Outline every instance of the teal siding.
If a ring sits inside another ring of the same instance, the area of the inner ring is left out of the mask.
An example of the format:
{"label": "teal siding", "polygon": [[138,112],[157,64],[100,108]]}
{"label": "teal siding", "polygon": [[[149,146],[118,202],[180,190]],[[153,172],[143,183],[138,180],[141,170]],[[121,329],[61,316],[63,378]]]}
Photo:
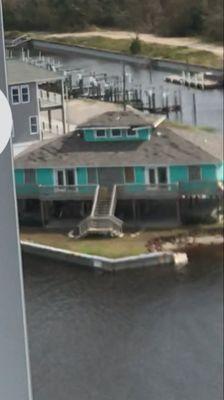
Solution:
{"label": "teal siding", "polygon": [[145,129],[140,129],[136,132],[138,132],[138,136],[136,137],[131,137],[133,136],[128,137],[127,135],[123,133],[124,134],[120,137],[112,137],[111,135],[111,131],[110,129],[106,129],[106,137],[98,138],[95,137],[95,131],[94,129],[90,129],[84,130],[84,140],[90,142],[104,142],[123,141],[140,141],[149,140],[151,136],[151,129],[149,129],[143,128]]}
{"label": "teal siding", "polygon": [[88,168],[80,167],[78,168],[77,169],[77,184],[80,185],[86,185],[88,184],[88,180],[87,169]]}
{"label": "teal siding", "polygon": [[94,134],[94,130],[90,129],[86,130],[84,130],[84,137],[85,141],[95,141]]}
{"label": "teal siding", "polygon": [[220,164],[222,165],[218,165],[216,169],[216,179],[220,181],[223,181],[224,179],[224,164]]}
{"label": "teal siding", "polygon": [[202,165],[201,168],[201,172],[202,180],[209,181],[216,181],[216,166],[214,165]]}
{"label": "teal siding", "polygon": [[144,184],[145,182],[145,168],[143,167],[135,167],[135,180],[137,184]]}
{"label": "teal siding", "polygon": [[54,179],[53,170],[51,169],[37,169],[36,171],[36,175],[37,183],[38,185],[49,186],[53,186],[54,184]]}
{"label": "teal siding", "polygon": [[143,128],[145,129],[141,129],[137,130],[139,136],[139,140],[149,140],[151,136],[151,129],[147,128],[149,129]]}
{"label": "teal siding", "polygon": [[19,169],[15,170],[15,181],[17,185],[21,185],[24,184],[24,170],[22,169]]}
{"label": "teal siding", "polygon": [[169,171],[170,169],[170,183],[184,182],[188,182],[188,167],[184,166],[170,166]]}

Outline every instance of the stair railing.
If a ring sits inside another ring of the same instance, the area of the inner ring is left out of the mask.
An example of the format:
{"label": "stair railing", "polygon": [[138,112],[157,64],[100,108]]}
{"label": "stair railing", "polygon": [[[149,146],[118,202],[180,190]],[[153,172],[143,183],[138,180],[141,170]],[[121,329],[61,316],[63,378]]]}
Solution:
{"label": "stair railing", "polygon": [[94,200],[91,213],[91,217],[94,217],[95,213],[98,200],[99,197],[100,185],[97,185],[94,197]]}
{"label": "stair railing", "polygon": [[111,197],[111,201],[109,214],[110,216],[114,216],[116,204],[117,198],[117,185],[114,185],[113,188]]}

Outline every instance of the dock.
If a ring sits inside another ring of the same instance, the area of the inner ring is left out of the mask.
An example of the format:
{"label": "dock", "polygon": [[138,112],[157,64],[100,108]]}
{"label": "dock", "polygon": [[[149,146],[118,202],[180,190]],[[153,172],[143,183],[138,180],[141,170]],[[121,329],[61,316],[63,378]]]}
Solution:
{"label": "dock", "polygon": [[165,77],[165,82],[184,86],[202,90],[212,90],[221,88],[223,85],[223,83],[221,79],[219,79],[212,74],[206,73],[208,74],[201,73],[195,74],[187,73],[183,72],[182,75],[175,75],[175,74]]}

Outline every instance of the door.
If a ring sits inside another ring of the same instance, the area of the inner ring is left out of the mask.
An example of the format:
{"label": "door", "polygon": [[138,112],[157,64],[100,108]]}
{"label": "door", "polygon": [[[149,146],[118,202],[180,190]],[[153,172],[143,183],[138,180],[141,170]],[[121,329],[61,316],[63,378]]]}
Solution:
{"label": "door", "polygon": [[121,168],[114,167],[112,168],[99,168],[98,171],[99,184],[102,186],[112,186],[115,184],[123,184],[124,182],[123,169]]}

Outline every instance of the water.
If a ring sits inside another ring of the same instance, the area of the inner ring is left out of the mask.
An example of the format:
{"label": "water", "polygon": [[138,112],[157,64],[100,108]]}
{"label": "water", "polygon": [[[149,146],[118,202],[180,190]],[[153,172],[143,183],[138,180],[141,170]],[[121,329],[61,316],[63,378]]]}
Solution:
{"label": "water", "polygon": [[202,400],[222,400],[221,384],[222,376],[222,272],[219,248],[193,255],[187,276],[181,277],[172,272],[148,269],[122,272],[116,275],[102,274],[79,268],[25,256],[24,261],[25,284],[34,394],[34,400]]}
{"label": "water", "polygon": [[[179,92],[181,90],[183,113],[183,118],[182,122],[188,124],[194,124],[193,107],[193,93],[195,93],[196,98],[197,120],[197,125],[200,126],[210,127],[222,132],[223,128],[223,90],[217,90],[201,91],[166,83],[164,81],[165,76],[169,75],[170,71],[164,71],[152,70],[152,83],[150,80],[150,73],[148,68],[131,64],[126,64],[126,73],[130,75],[134,86],[139,89],[142,88],[144,98],[144,91],[154,87],[156,88],[157,96],[157,104],[161,106],[161,91],[163,90],[168,93],[170,99],[169,104],[174,104],[173,99],[174,93],[175,91]],[[107,61],[104,59],[77,55],[71,56],[66,54],[60,55],[48,53],[44,55],[50,56],[62,63],[66,68],[71,67],[83,70],[83,74],[90,74],[94,72],[97,74],[106,73],[110,76],[118,75],[122,78],[123,64],[116,61]],[[180,121],[180,116],[176,117],[175,113],[170,114],[170,119],[176,119]]]}

